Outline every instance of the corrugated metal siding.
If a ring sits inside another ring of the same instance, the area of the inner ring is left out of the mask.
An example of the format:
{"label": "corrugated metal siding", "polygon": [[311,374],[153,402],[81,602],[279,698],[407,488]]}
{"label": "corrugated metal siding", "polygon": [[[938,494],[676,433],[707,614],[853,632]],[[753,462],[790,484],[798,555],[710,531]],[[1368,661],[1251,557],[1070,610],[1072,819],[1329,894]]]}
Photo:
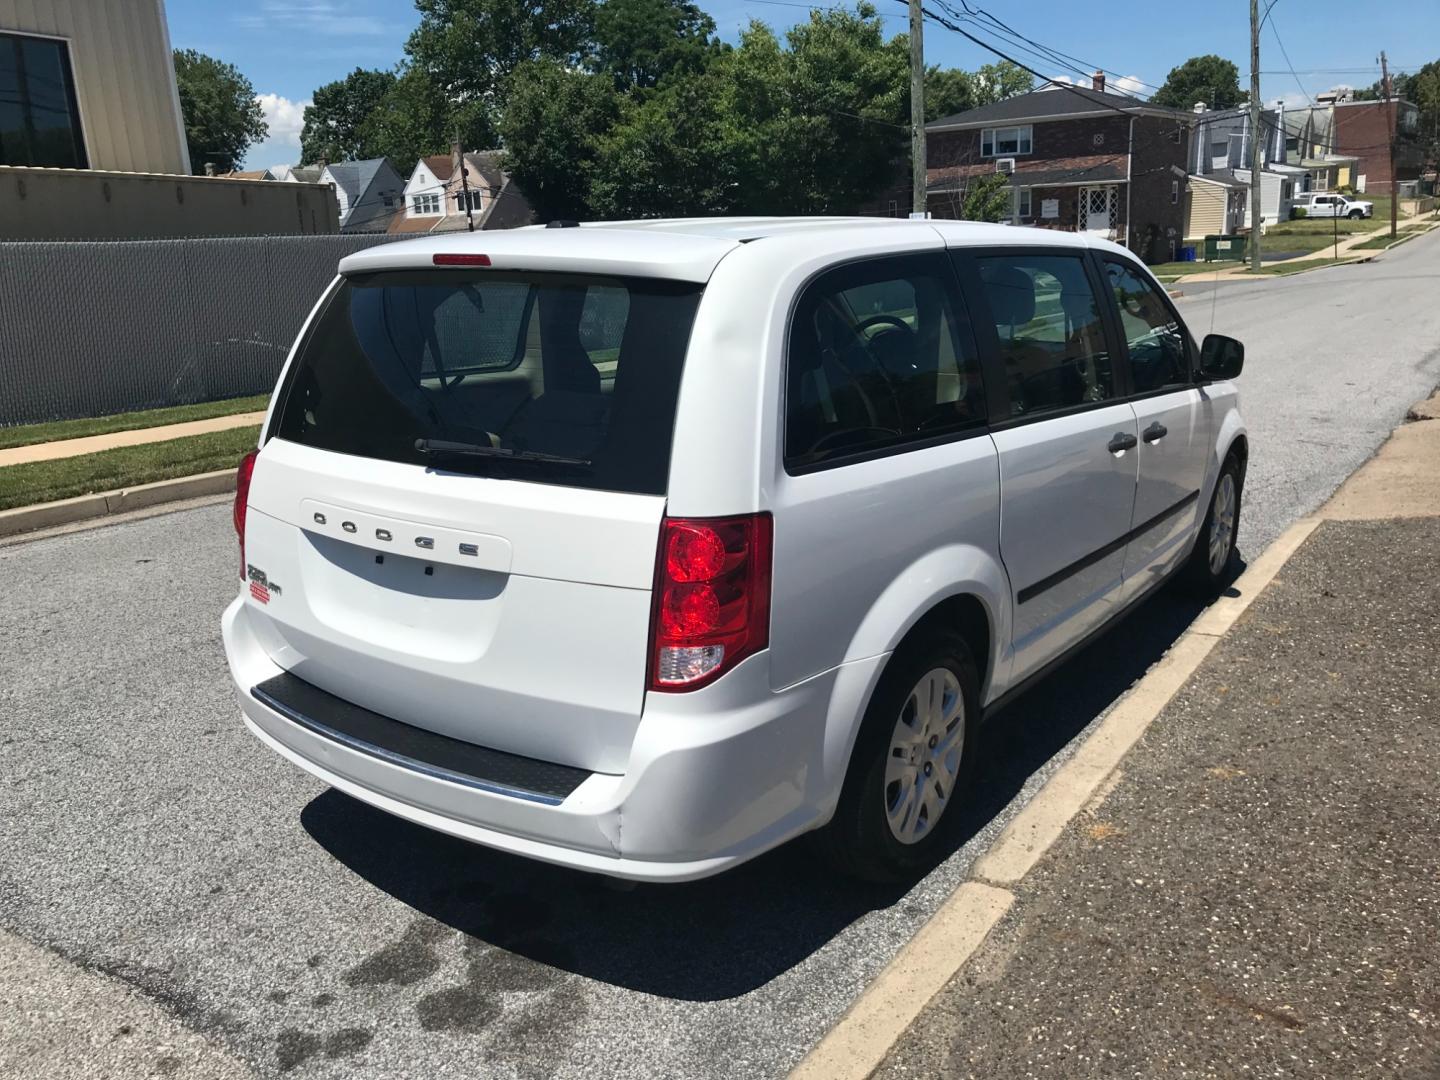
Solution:
{"label": "corrugated metal siding", "polygon": [[91,168],[139,172],[188,173],[174,94],[173,72],[162,0],[0,0],[0,30],[60,37],[67,41],[74,73],[83,134]]}
{"label": "corrugated metal siding", "polygon": [[1203,237],[1208,234],[1224,234],[1226,199],[1226,189],[1215,185],[1192,180],[1190,184],[1190,197],[1186,231],[1187,238]]}

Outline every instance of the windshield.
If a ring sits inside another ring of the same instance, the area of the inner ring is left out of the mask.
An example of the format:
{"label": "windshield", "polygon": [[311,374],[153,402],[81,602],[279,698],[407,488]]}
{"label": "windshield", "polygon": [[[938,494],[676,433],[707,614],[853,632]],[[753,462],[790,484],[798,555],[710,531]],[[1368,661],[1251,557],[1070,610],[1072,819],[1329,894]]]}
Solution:
{"label": "windshield", "polygon": [[[378,273],[348,278],[339,287],[307,335],[285,386],[272,435],[325,450],[462,472],[636,493],[664,494],[681,368],[702,286],[646,279],[543,273],[433,270]],[[465,445],[514,453],[462,453]]]}

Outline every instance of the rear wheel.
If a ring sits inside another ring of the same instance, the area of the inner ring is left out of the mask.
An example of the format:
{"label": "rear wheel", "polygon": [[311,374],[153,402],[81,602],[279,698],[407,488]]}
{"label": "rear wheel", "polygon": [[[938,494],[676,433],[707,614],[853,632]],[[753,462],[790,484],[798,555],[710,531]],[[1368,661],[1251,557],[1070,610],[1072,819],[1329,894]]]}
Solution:
{"label": "rear wheel", "polygon": [[1241,468],[1236,456],[1232,454],[1226,458],[1216,482],[1209,507],[1186,569],[1187,578],[1197,590],[1210,594],[1218,593],[1225,585],[1236,548],[1236,539],[1240,517],[1242,482]]}
{"label": "rear wheel", "polygon": [[952,838],[962,816],[953,804],[963,801],[968,785],[978,706],[979,677],[970,649],[959,633],[942,631],[905,645],[891,660],[873,696],[861,726],[835,817],[815,838],[822,855],[844,873],[871,880],[886,881],[902,879],[924,866]]}

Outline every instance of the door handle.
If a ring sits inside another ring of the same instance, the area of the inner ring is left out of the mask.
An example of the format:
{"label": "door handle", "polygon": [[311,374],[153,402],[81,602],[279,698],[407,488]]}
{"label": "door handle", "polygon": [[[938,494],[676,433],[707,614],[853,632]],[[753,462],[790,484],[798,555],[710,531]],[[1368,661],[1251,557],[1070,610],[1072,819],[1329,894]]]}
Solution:
{"label": "door handle", "polygon": [[1153,423],[1145,430],[1142,436],[1144,441],[1148,444],[1153,443],[1165,437],[1168,433],[1168,429],[1157,421]]}
{"label": "door handle", "polygon": [[1107,444],[1107,449],[1112,453],[1118,453],[1137,447],[1137,440],[1135,436],[1127,433],[1116,433]]}

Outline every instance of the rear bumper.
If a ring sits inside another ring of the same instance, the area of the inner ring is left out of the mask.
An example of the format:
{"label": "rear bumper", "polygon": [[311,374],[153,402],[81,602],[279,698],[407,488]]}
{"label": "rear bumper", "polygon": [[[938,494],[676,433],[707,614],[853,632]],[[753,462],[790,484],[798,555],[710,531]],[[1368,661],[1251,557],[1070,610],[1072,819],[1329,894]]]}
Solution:
{"label": "rear bumper", "polygon": [[590,773],[559,801],[536,801],[485,790],[369,754],[300,723],[252,693],[253,687],[282,673],[258,641],[242,597],[230,605],[222,619],[225,647],[247,726],[264,744],[329,785],[397,816],[470,841],[539,860],[618,877],[653,881],[683,881],[721,873],[828,819],[838,793],[839,778],[827,778],[824,759],[828,713],[842,703],[832,700],[839,671],[846,671],[845,685],[867,685],[881,664],[883,656],[821,675],[778,693],[769,690],[766,656],[754,656],[717,683],[691,694],[650,695],[623,774]]}

